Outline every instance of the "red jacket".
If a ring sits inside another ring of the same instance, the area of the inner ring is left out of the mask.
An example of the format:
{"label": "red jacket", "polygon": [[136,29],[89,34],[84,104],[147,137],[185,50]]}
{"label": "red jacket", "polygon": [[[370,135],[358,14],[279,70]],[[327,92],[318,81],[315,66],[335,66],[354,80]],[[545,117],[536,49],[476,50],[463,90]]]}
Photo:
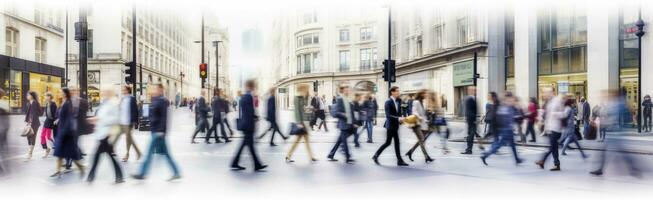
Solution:
{"label": "red jacket", "polygon": [[535,122],[536,119],[538,114],[538,110],[537,106],[533,103],[529,103],[528,108],[528,114],[527,118],[529,121],[530,122]]}

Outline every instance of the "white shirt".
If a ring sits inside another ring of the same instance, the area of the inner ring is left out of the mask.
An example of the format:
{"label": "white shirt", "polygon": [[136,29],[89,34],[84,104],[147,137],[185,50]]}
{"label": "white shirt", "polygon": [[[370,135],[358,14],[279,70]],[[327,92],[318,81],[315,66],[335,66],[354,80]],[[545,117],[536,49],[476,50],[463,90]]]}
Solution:
{"label": "white shirt", "polygon": [[399,112],[400,105],[398,103],[396,98],[394,97],[389,97],[392,99],[393,103],[395,106],[396,111]]}
{"label": "white shirt", "polygon": [[561,97],[553,97],[547,104],[545,111],[546,115],[545,120],[545,131],[551,131],[555,132],[562,133],[562,128],[561,119],[565,117],[564,114],[564,106]]}
{"label": "white shirt", "polygon": [[95,127],[95,133],[96,139],[100,140],[104,139],[109,136],[112,132],[113,128],[120,123],[118,102],[114,100],[104,100],[100,105],[97,110],[97,116],[96,114],[97,120]]}
{"label": "white shirt", "polygon": [[130,96],[123,96],[120,102],[120,124],[123,125],[130,125],[131,123],[131,107],[130,109],[131,100]]}

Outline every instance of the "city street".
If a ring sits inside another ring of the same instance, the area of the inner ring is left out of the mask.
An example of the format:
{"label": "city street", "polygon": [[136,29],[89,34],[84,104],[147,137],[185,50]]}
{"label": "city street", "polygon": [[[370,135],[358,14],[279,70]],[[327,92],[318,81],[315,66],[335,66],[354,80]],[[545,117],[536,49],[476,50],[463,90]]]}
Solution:
{"label": "city street", "polygon": [[[310,163],[303,145],[300,146],[294,158],[296,162],[288,165],[283,159],[292,138],[285,143],[277,136],[277,147],[268,146],[269,136],[258,142],[257,147],[262,160],[270,166],[265,172],[256,173],[251,170],[252,166],[246,156],[241,165],[250,169],[237,172],[229,170],[230,160],[240,139],[227,144],[190,144],[190,136],[194,128],[191,111],[184,107],[173,111],[168,139],[173,156],[180,166],[183,179],[171,182],[164,181],[172,174],[162,159],[155,159],[151,174],[146,181],[127,179],[125,183],[117,185],[113,183],[113,173],[108,160],[102,159],[95,183],[90,184],[79,178],[77,171],[66,174],[59,179],[49,177],[54,171],[54,158],[41,159],[42,150],[38,150],[31,161],[23,162],[26,143],[15,127],[10,135],[12,171],[9,176],[0,178],[0,195],[18,197],[22,199],[62,199],[74,195],[80,199],[184,199],[197,195],[219,199],[237,196],[246,199],[345,199],[401,198],[470,199],[476,197],[499,199],[516,193],[530,195],[519,198],[538,199],[551,199],[565,195],[587,199],[648,199],[653,185],[649,178],[652,174],[648,168],[644,168],[643,178],[639,179],[628,176],[618,160],[612,161],[604,177],[594,177],[587,173],[595,167],[594,162],[600,152],[589,150],[590,158],[584,162],[576,151],[570,151],[568,156],[561,156],[562,172],[553,172],[539,169],[533,163],[545,149],[537,147],[519,147],[519,153],[527,162],[515,167],[509,149],[502,149],[503,154],[488,158],[489,166],[484,166],[478,157],[481,150],[475,149],[474,155],[460,155],[465,143],[450,142],[451,153],[445,155],[438,147],[440,143],[434,136],[427,141],[429,153],[436,159],[433,163],[425,164],[419,151],[415,152],[415,162],[409,162],[410,167],[396,167],[392,148],[386,150],[380,160],[383,165],[377,167],[370,158],[383,140],[384,130],[376,127],[374,144],[363,143],[359,149],[350,144],[356,163],[330,162],[325,158],[336,137],[334,123],[330,124],[332,133],[316,132],[311,135],[311,144],[320,162]],[[401,134],[403,154],[416,139],[406,128]],[[82,136],[81,147],[89,155],[96,145],[93,136]],[[137,143],[143,150],[150,139],[149,133],[136,133]],[[133,160],[121,165],[128,174],[134,173],[140,163]],[[643,166],[650,166],[653,162],[653,157],[648,155],[635,155]],[[115,148],[120,158],[124,152],[124,140]],[[12,125],[20,124],[20,115],[12,117]],[[454,133],[460,132],[459,128],[454,128]],[[342,159],[342,154],[337,154],[336,158]],[[366,136],[361,136],[361,141],[365,141]],[[83,161],[88,165],[89,157]],[[287,121],[285,116],[279,121]],[[461,136],[455,133],[454,138]]]}

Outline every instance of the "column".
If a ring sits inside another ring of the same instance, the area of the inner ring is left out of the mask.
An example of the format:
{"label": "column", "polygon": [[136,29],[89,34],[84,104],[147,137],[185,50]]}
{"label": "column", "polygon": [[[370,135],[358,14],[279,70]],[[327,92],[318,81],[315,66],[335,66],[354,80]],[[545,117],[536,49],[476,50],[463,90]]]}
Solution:
{"label": "column", "polygon": [[515,54],[514,52],[515,66],[515,75],[514,79],[515,83],[515,91],[517,96],[524,98],[533,97],[537,96],[537,31],[537,10],[536,6],[525,2],[520,1],[515,3],[514,20],[515,39],[514,44]]}
{"label": "column", "polygon": [[618,17],[618,5],[614,2],[615,6],[607,6],[600,4],[588,4],[587,9],[587,80],[588,101],[593,106],[603,101],[603,95],[607,90],[614,89],[618,89],[619,85],[619,69],[618,65],[619,51],[619,42],[618,38],[619,34]]}
{"label": "column", "polygon": [[649,55],[653,55],[653,6],[653,2],[642,1],[642,19],[645,24],[644,30],[647,31],[642,38],[642,74],[642,98],[646,95],[653,95],[653,57]]}

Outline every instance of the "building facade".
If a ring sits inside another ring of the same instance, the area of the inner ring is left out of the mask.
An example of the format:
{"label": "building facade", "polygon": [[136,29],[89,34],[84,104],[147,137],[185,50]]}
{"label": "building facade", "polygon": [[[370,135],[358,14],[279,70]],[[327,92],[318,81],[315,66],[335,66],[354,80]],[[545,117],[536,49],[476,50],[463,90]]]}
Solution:
{"label": "building facade", "polygon": [[0,41],[4,48],[0,48],[0,87],[8,93],[2,100],[8,103],[12,113],[22,113],[26,108],[26,96],[29,91],[33,91],[39,94],[39,100],[43,105],[45,93],[49,92],[57,96],[64,80],[65,71],[63,67],[64,50],[64,36],[65,10],[61,5],[33,2],[6,1],[0,4],[0,14],[1,12],[0,25],[5,31],[0,32],[0,37],[5,39]]}
{"label": "building facade", "polygon": [[[192,19],[170,5],[163,4],[155,6],[140,4],[136,6],[137,32],[137,78],[137,83],[143,82],[143,91],[138,93],[145,102],[149,100],[148,86],[152,84],[163,84],[166,89],[166,96],[175,101],[187,97],[199,95],[200,83],[198,66],[200,62],[200,56],[201,46],[195,42],[200,40],[200,24],[193,26],[189,21],[199,21],[199,16]],[[99,103],[99,91],[103,89],[113,89],[118,91],[119,87],[125,85],[124,73],[125,63],[132,61],[132,36],[132,7],[108,2],[96,1],[81,9],[87,9],[88,30],[88,90],[91,101],[95,103]],[[69,75],[71,85],[77,85],[78,61],[78,42],[72,39],[67,41],[70,47],[68,58],[70,65]],[[70,24],[78,21],[78,12],[81,7],[71,7]],[[209,52],[212,48],[210,42],[205,42],[205,54],[209,56]],[[70,30],[68,36],[74,39],[74,32]],[[135,86],[140,90],[140,83]],[[205,32],[206,36],[212,35]]]}
{"label": "building facade", "polygon": [[[280,103],[284,109],[292,106],[291,100],[295,93],[296,86],[300,84],[310,84],[312,89],[312,94],[324,95],[328,102],[337,95],[337,86],[344,84],[354,87],[356,91],[375,93],[379,91],[378,83],[382,80],[380,73],[382,67],[381,63],[387,55],[387,39],[387,30],[387,23],[381,20],[388,10],[380,6],[367,9],[332,7],[325,7],[306,9],[305,8],[292,10],[279,15],[273,21],[271,36],[271,46],[270,59],[273,70],[268,75],[276,78],[276,82],[272,83],[278,88]],[[315,83],[317,87],[313,87]]]}
{"label": "building facade", "polygon": [[[408,4],[392,5],[391,32],[391,57],[397,61],[397,81],[394,85],[399,86],[404,94],[411,94],[422,88],[436,91],[448,116],[460,116],[463,110],[460,103],[466,94],[465,87],[477,85],[479,105],[485,105],[488,93],[510,91],[523,98],[523,104],[530,97],[541,99],[541,92],[544,87],[554,88],[557,94],[567,94],[587,98],[592,107],[606,100],[600,95],[609,90],[621,90],[626,95],[631,113],[636,114],[638,48],[635,23],[640,15],[646,24],[645,30],[651,30],[648,23],[653,20],[653,4],[646,2],[618,2],[594,4],[587,1],[563,2],[550,4],[514,1],[498,5],[487,2],[453,3],[438,5],[412,5]],[[277,84],[292,96],[292,84],[309,83],[316,80],[321,84],[319,89],[327,94],[335,94],[335,86],[348,79],[358,82],[371,81],[378,96],[387,96],[387,84],[381,78],[380,62],[387,57],[387,37],[386,33],[388,20],[387,9],[379,6],[377,15],[365,15],[342,21],[343,15],[333,11],[317,11],[315,15],[310,15],[310,9],[287,13],[273,24],[272,36],[277,50],[273,52],[271,61],[280,69],[275,72],[280,79]],[[642,96],[653,93],[653,59],[651,55],[653,40],[649,33],[642,38]],[[377,63],[367,70],[362,48],[376,48]],[[371,43],[363,42],[364,28],[371,23],[376,30]],[[474,69],[480,75],[474,82]]]}

